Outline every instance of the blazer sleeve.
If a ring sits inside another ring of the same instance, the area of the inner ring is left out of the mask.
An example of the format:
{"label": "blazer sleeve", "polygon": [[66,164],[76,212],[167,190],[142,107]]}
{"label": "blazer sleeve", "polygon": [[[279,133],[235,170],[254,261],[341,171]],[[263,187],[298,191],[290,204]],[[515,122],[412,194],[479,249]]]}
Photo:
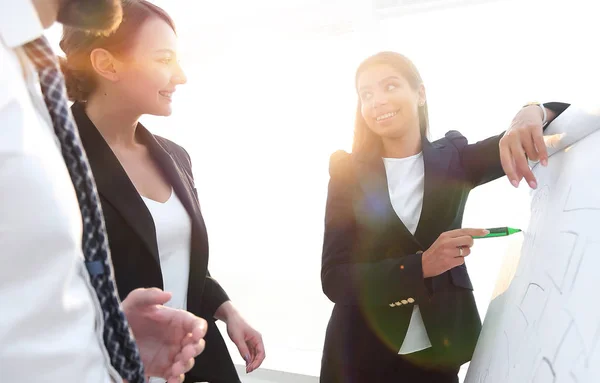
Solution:
{"label": "blazer sleeve", "polygon": [[[208,270],[205,281],[203,293],[201,310],[204,315],[214,317],[216,310],[226,301],[230,300],[227,294],[221,285],[211,276]],[[188,152],[182,147],[170,141],[168,143],[170,150],[176,157],[178,163],[185,168],[184,170],[188,175],[193,184],[193,177],[191,159]],[[193,185],[195,192],[195,186]]]}
{"label": "blazer sleeve", "polygon": [[215,279],[210,276],[210,272],[207,272],[207,275],[203,292],[202,305],[201,312],[207,316],[214,317],[217,310],[222,304],[230,300],[230,299],[225,291],[222,287]]}
{"label": "blazer sleeve", "polygon": [[500,159],[499,143],[505,132],[500,134],[486,139],[470,145],[467,140],[460,132],[454,130],[447,132],[445,136],[456,148],[459,154],[461,163],[466,175],[468,182],[474,187],[478,186],[499,178],[505,175]]}
{"label": "blazer sleeve", "polygon": [[557,114],[557,117],[569,107],[570,105],[569,103],[557,102],[550,102],[546,103],[543,104],[546,108],[551,110]]}
{"label": "blazer sleeve", "polygon": [[[466,138],[460,133],[456,131],[449,131],[446,136],[458,150],[463,168],[466,173],[468,181],[475,187],[499,178],[505,175],[500,159],[499,143],[505,132],[478,142],[473,144],[469,144]],[[558,102],[550,102],[543,105],[559,115],[567,109],[569,104]],[[542,128],[545,130],[549,124],[547,124]]]}
{"label": "blazer sleeve", "polygon": [[376,306],[389,305],[397,301],[412,298],[417,303],[428,297],[422,273],[421,254],[392,254],[387,259],[376,262],[356,262],[355,257],[357,237],[357,228],[353,209],[352,186],[353,175],[350,154],[339,150],[330,157],[330,178],[326,205],[321,274],[322,288],[324,293],[332,302],[347,305],[359,305]]}

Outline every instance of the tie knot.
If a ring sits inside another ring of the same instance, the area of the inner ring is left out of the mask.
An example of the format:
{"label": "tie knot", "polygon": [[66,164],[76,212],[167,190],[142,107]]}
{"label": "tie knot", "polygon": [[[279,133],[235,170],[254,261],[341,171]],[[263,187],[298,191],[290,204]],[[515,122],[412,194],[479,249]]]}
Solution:
{"label": "tie knot", "polygon": [[38,72],[49,67],[53,68],[57,68],[57,58],[54,54],[47,39],[43,36],[32,41],[28,43],[23,46],[29,58],[34,64]]}

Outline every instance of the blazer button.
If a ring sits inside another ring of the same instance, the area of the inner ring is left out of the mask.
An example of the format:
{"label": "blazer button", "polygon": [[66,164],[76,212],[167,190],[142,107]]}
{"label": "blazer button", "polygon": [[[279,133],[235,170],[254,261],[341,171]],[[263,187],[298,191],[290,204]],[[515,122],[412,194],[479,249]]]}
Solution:
{"label": "blazer button", "polygon": [[417,254],[422,254],[423,252],[424,251],[420,250],[415,253]]}
{"label": "blazer button", "polygon": [[402,300],[402,302],[401,300],[402,304],[408,304],[409,303],[408,300]]}
{"label": "blazer button", "polygon": [[396,306],[401,306],[403,303],[399,301],[395,302]]}
{"label": "blazer button", "polygon": [[414,299],[413,298],[409,298],[407,299],[408,303],[414,303]]}
{"label": "blazer button", "polygon": [[388,305],[393,308],[394,307],[396,306],[394,305],[396,304],[392,303]]}

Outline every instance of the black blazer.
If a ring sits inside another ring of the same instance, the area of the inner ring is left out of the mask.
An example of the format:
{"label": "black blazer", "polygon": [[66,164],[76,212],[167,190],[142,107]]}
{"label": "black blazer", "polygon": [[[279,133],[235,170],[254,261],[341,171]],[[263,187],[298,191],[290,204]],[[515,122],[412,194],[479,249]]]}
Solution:
{"label": "black blazer", "polygon": [[[163,288],[157,241],[153,218],[119,161],[85,112],[85,104],[75,103],[71,108],[97,185],[106,225],[118,291],[122,300],[133,290],[142,287],[154,287]],[[213,318],[217,308],[229,298],[217,281],[211,278],[207,268],[209,251],[206,227],[202,216],[192,174],[190,157],[182,147],[166,139],[153,135],[139,123],[135,134],[147,148],[178,196],[192,220],[192,237],[187,305],[190,312],[206,319],[209,325],[207,333],[205,350],[196,360],[195,366],[186,376],[186,381],[235,382],[240,381],[226,346]]]}
{"label": "black blazer", "polygon": [[381,158],[370,158],[340,151],[333,154],[330,163],[330,180],[327,199],[321,276],[323,291],[335,304],[327,329],[322,362],[321,376],[333,376],[341,370],[365,367],[370,368],[387,365],[395,358],[405,337],[414,304],[418,304],[432,345],[429,363],[440,367],[453,369],[470,360],[481,328],[481,323],[472,292],[473,288],[465,264],[454,268],[436,277],[422,279],[421,253],[430,247],[442,232],[461,227],[467,197],[472,188],[504,175],[499,158],[499,141],[501,135],[470,145],[460,133],[451,130],[444,138],[432,143],[423,139],[423,154],[425,174],[422,212],[414,237],[408,230],[394,211],[390,200],[384,164]]}
{"label": "black blazer", "polygon": [[[421,216],[414,237],[397,216],[390,201],[385,170],[382,159],[339,152],[333,154],[330,161],[330,180],[327,199],[321,275],[323,291],[335,304],[327,329],[322,361],[321,376],[323,381],[349,381],[343,374],[356,374],[357,368],[377,369],[393,363],[407,330],[414,304],[418,303],[432,347],[421,362],[453,370],[471,359],[481,327],[481,323],[472,293],[473,287],[464,264],[435,277],[422,279],[421,254],[445,231],[460,228],[468,195],[473,188],[504,175],[499,156],[499,141],[503,134],[469,145],[465,137],[455,131],[450,131],[441,139],[432,143],[423,139],[423,155],[425,171],[424,196]],[[567,103],[552,102],[543,104],[559,115],[569,107]],[[389,378],[394,383],[402,375]]]}

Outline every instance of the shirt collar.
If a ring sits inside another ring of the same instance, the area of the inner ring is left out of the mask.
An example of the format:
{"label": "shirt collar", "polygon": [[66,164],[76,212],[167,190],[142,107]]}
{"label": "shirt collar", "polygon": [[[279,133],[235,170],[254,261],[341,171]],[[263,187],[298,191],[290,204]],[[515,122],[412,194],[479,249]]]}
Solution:
{"label": "shirt collar", "polygon": [[13,48],[17,47],[34,40],[42,35],[44,30],[36,10],[31,0],[0,0],[0,37],[6,46]]}

